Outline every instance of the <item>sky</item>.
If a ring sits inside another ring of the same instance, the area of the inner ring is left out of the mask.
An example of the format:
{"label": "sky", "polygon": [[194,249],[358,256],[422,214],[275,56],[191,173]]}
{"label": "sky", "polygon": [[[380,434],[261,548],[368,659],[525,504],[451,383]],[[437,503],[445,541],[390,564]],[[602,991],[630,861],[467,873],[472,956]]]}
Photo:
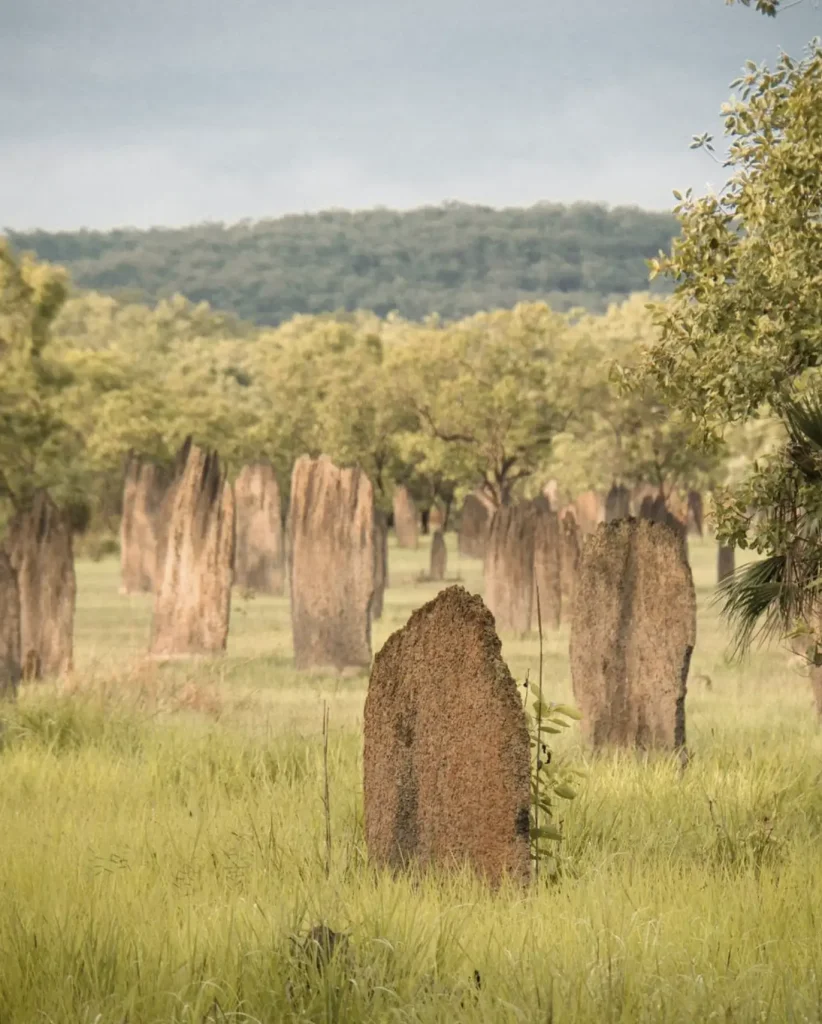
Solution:
{"label": "sky", "polygon": [[407,208],[453,200],[503,206],[584,200],[668,210],[674,189],[720,187],[724,172],[706,153],[689,150],[691,136],[708,129],[721,137],[719,109],[747,58],[772,63],[782,48],[796,57],[822,28],[820,0],[805,0],[772,19],[717,0],[182,0],[0,0],[0,225],[17,230],[167,226],[276,216],[332,208]]}

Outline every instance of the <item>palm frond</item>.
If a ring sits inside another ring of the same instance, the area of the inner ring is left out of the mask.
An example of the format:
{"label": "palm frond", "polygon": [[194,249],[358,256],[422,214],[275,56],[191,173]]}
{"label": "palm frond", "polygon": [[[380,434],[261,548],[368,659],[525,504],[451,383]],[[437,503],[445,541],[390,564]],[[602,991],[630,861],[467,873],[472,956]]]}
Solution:
{"label": "palm frond", "polygon": [[790,438],[807,446],[818,452],[822,452],[822,393],[812,392],[800,398],[787,403],[782,412]]}
{"label": "palm frond", "polygon": [[771,554],[759,561],[741,566],[719,584],[714,600],[721,605],[721,615],[732,628],[734,655],[745,655],[754,642],[762,642],[791,632],[798,623],[815,621],[822,596],[822,429],[822,389],[787,402],[779,410],[789,437],[782,451],[781,474],[778,488],[772,489],[759,509],[765,516]]}
{"label": "palm frond", "polygon": [[721,604],[720,613],[730,626],[734,640],[734,654],[740,656],[747,653],[754,641],[762,642],[788,629],[797,616],[803,610],[807,600],[788,579],[789,561],[785,555],[772,555],[762,560],[739,567],[718,585],[714,601]]}
{"label": "palm frond", "polygon": [[812,483],[822,481],[822,395],[814,392],[786,404],[782,410],[782,415],[789,438],[786,448],[786,452],[790,460],[800,471],[807,482]]}

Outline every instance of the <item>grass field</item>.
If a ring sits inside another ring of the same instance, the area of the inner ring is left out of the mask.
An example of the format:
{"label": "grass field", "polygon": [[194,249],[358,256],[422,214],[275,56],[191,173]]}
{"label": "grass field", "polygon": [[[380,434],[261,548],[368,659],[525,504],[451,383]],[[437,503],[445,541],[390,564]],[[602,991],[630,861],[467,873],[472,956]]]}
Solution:
{"label": "grass field", "polygon": [[[528,891],[487,892],[469,876],[395,880],[369,870],[362,836],[361,722],[366,676],[297,675],[291,666],[288,600],[235,597],[228,656],[218,661],[161,666],[145,660],[151,600],[118,595],[118,564],[80,562],[75,679],[59,687],[46,684],[23,691],[17,707],[5,711],[0,756],[0,1024],[144,1024],[235,1021],[444,1022],[822,1022],[822,743],[808,685],[777,647],[736,666],[725,660],[727,639],[710,605],[716,548],[708,541],[690,546],[701,610],[686,714],[691,763],[682,777],[672,761],[626,754],[591,757],[572,734],[563,738],[563,753],[588,771],[577,800],[568,806],[559,872]],[[413,553],[392,550],[385,618],[375,626],[375,650],[437,587],[415,581],[427,564],[427,548]],[[551,699],[571,699],[566,629],[547,637],[546,689]],[[324,971],[311,962],[296,939],[320,921],[349,936]],[[321,732],[323,701],[330,705],[331,866],[325,877]],[[537,641],[503,640],[503,653],[517,678],[537,669]],[[452,573],[481,593],[481,566],[456,559],[454,537],[448,537]]]}

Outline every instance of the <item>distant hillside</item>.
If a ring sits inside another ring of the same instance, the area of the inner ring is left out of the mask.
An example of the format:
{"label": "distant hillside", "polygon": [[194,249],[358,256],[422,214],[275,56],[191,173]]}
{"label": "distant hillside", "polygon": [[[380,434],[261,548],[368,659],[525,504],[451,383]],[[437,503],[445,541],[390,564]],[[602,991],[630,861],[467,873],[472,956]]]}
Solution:
{"label": "distant hillside", "polygon": [[608,301],[649,287],[645,259],[668,247],[678,227],[673,215],[584,203],[571,205],[541,204],[525,209],[501,209],[451,203],[402,213],[382,210],[355,213],[335,211],[232,225],[207,224],[177,229],[7,233],[17,249],[32,250],[41,258],[68,266],[77,285],[140,300],[155,300],[177,292],[259,323],[276,324],[296,314],[365,308],[383,315],[396,308],[406,318],[419,319],[434,311],[449,319],[496,307],[508,307],[522,300],[545,299],[561,310],[580,304],[598,312]]}

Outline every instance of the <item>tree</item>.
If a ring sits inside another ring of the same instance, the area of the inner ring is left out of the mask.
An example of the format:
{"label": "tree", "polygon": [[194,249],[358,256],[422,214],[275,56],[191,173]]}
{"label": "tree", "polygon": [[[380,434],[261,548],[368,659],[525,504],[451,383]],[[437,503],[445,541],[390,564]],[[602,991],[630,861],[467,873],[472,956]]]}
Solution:
{"label": "tree", "polygon": [[183,439],[191,433],[200,444],[219,448],[226,459],[241,459],[250,453],[243,445],[244,435],[263,415],[249,370],[250,354],[256,338],[241,325],[202,304],[195,306],[178,296],[158,304],[155,308],[123,303],[93,293],[71,296],[52,327],[52,349],[72,372],[72,383],[61,395],[62,412],[85,441],[82,459],[89,473],[118,473],[123,453],[131,448],[161,462],[170,462]]}
{"label": "tree", "polygon": [[406,319],[419,321],[434,311],[450,320],[523,301],[547,301],[558,311],[581,305],[598,312],[612,299],[648,286],[644,260],[669,243],[676,226],[672,214],[587,203],[569,205],[540,203],[529,208],[499,210],[454,203],[412,210],[331,211],[230,225],[210,224],[177,229],[9,233],[13,244],[66,267],[79,287],[113,292],[124,303],[127,296],[151,306],[178,290],[193,301],[206,300],[213,309],[227,309],[259,325],[279,325],[299,314],[323,315],[331,311],[367,309],[383,318],[396,309]]}
{"label": "tree", "polygon": [[300,454],[328,454],[340,465],[359,465],[375,484],[377,501],[387,510],[394,480],[405,474],[398,437],[414,423],[406,408],[393,401],[382,320],[370,313],[357,314],[315,317],[301,316],[258,338],[256,361],[264,387],[273,397],[273,417],[263,444],[270,449],[285,452],[292,463]]}
{"label": "tree", "polygon": [[574,412],[574,352],[568,318],[538,303],[482,314],[445,326],[433,318],[420,328],[395,321],[392,328],[391,367],[395,401],[413,411],[416,423],[405,439],[404,453],[409,461],[416,455],[420,472],[466,483],[478,482],[494,505],[509,504],[517,486],[537,471],[545,459],[554,437],[567,426]]}
{"label": "tree", "polygon": [[574,326],[575,351],[579,374],[574,387],[578,409],[570,430],[556,439],[546,472],[556,477],[570,494],[588,488],[605,489],[614,481],[634,485],[650,482],[667,499],[674,490],[709,486],[720,467],[718,454],[696,451],[686,443],[692,431],[688,423],[649,387],[625,391],[616,386],[621,376],[637,364],[659,335],[648,307],[649,296],[640,294],[618,305],[612,305],[604,316],[584,315]]}
{"label": "tree", "polygon": [[726,166],[733,172],[722,192],[695,199],[690,192],[678,197],[676,212],[682,227],[670,253],[652,261],[652,271],[675,281],[674,297],[655,311],[661,334],[632,380],[635,386],[652,385],[693,427],[697,441],[707,450],[715,448],[729,424],[747,423],[767,415],[780,419],[788,439],[769,459],[755,463],[748,478],[725,493],[717,503],[717,526],[720,539],[767,555],[772,573],[765,579],[755,565],[732,576],[723,589],[726,613],[733,619],[743,648],[760,620],[787,633],[805,616],[818,573],[814,519],[819,508],[815,447],[822,389],[822,148],[822,48],[815,42],[800,62],[782,54],[774,70],[749,64],[738,84],[741,95],[724,106],[726,135],[731,139]]}
{"label": "tree", "polygon": [[36,261],[27,256],[17,257],[6,243],[0,238],[0,496],[20,505],[37,486],[53,486],[65,480],[72,453],[81,443],[59,411],[59,395],[71,379],[66,368],[50,356],[49,346],[51,325],[66,297],[67,278],[63,270]]}

